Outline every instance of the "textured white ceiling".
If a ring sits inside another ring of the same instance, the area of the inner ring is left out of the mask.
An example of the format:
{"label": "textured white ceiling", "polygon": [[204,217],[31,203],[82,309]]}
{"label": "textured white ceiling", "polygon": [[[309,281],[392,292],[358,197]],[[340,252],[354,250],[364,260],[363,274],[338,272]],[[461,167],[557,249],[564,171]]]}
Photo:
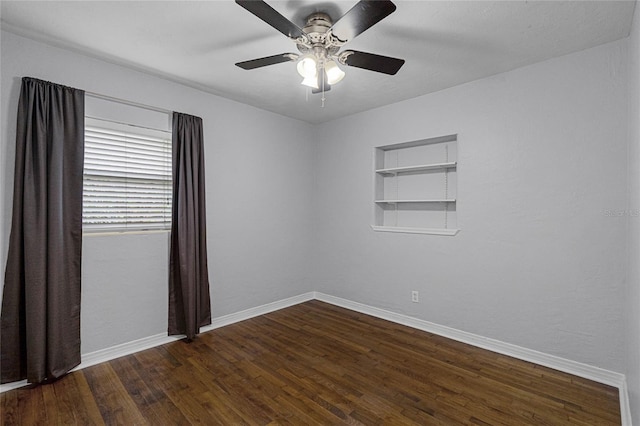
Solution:
{"label": "textured white ceiling", "polygon": [[[302,85],[293,62],[247,71],[234,66],[236,62],[280,53],[297,52],[294,44],[281,34],[230,0],[211,1],[1,1],[2,28],[9,31],[165,77],[211,93],[302,120],[317,123],[425,94],[547,59],[623,38],[629,34],[635,1],[417,1],[395,0],[397,11],[347,44],[346,48],[406,59],[406,63],[396,76],[390,76],[356,68],[346,68],[346,78],[326,94],[326,107],[320,108],[320,95],[310,95]],[[328,12],[335,20],[355,4],[356,0],[324,2],[301,0],[266,0],[271,6],[298,25],[303,27],[306,16],[315,11]]]}

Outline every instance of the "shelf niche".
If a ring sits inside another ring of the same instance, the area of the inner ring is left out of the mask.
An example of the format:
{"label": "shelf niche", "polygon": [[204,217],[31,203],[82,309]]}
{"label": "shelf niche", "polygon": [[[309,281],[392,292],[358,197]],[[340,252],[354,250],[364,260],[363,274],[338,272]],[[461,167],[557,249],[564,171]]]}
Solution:
{"label": "shelf niche", "polygon": [[375,231],[443,235],[454,235],[458,233],[457,222],[457,134],[376,147],[374,154],[374,175],[375,183],[374,206],[374,222],[372,227]]}

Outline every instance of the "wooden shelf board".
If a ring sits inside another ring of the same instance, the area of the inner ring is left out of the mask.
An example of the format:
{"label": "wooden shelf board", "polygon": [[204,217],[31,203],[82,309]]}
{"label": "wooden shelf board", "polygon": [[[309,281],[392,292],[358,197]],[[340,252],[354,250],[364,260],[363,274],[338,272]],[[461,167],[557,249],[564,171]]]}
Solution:
{"label": "wooden shelf board", "polygon": [[452,142],[457,142],[457,134],[452,134],[443,136],[401,143],[379,146],[375,148],[384,151],[394,150],[414,147],[441,143]]}
{"label": "wooden shelf board", "polygon": [[402,173],[433,170],[454,168],[457,167],[457,162],[448,162],[444,163],[438,163],[422,165],[411,166],[379,169],[375,173],[386,175],[394,175]]}
{"label": "wooden shelf board", "polygon": [[371,227],[374,231],[383,232],[404,233],[425,234],[435,235],[452,236],[456,235],[459,231],[459,229],[447,229],[425,228],[399,227],[381,226],[372,225]]}
{"label": "wooden shelf board", "polygon": [[384,203],[388,204],[409,203],[455,203],[457,199],[416,199],[412,200],[375,200],[375,203],[380,203],[380,204]]}

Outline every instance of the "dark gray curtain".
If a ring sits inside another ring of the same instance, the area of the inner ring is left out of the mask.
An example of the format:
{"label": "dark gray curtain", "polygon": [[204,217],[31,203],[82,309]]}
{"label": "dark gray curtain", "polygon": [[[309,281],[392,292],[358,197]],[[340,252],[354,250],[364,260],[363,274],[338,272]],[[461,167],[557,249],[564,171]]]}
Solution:
{"label": "dark gray curtain", "polygon": [[18,110],[12,222],[2,301],[0,346],[1,382],[5,383],[25,379],[32,383],[42,383],[58,378],[80,363],[80,300],[82,225],[82,196],[84,149],[84,91],[30,78],[23,78]]}
{"label": "dark gray curtain", "polygon": [[199,327],[211,324],[211,317],[207,259],[204,158],[202,118],[174,112],[173,116],[172,153],[173,177],[173,197],[170,258],[169,299],[169,322],[168,331],[170,335],[185,334],[190,341],[199,333]]}

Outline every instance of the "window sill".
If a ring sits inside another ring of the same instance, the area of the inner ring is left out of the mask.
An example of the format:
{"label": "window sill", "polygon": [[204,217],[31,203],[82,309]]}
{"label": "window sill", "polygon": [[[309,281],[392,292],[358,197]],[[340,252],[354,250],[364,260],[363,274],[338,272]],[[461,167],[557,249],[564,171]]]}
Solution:
{"label": "window sill", "polygon": [[146,235],[151,234],[170,233],[170,229],[159,229],[157,230],[121,230],[87,231],[83,231],[83,237],[106,236],[133,235]]}
{"label": "window sill", "polygon": [[383,232],[404,233],[423,234],[436,235],[451,236],[455,236],[459,231],[459,229],[446,229],[424,228],[400,227],[378,226],[371,226],[374,231]]}

